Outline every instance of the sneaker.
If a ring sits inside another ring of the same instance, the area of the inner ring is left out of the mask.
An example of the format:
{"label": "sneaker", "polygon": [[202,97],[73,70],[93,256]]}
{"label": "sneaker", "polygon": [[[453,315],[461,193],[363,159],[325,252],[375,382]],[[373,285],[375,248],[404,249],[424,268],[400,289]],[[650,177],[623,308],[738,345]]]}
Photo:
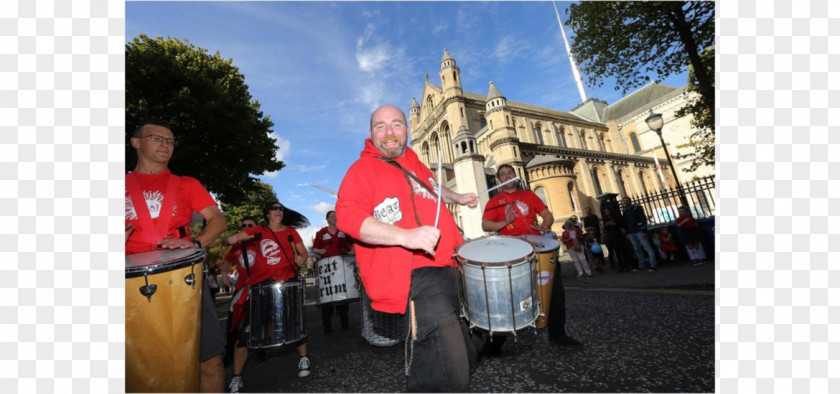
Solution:
{"label": "sneaker", "polygon": [[242,377],[237,375],[233,377],[230,383],[229,387],[230,393],[238,393],[243,386],[244,386],[241,378]]}
{"label": "sneaker", "polygon": [[652,267],[648,269],[648,272],[656,272],[657,270],[657,268]]}
{"label": "sneaker", "polygon": [[581,278],[583,275],[584,274],[580,273],[577,275],[577,278]]}
{"label": "sneaker", "polygon": [[309,375],[310,373],[310,362],[308,358],[304,356],[300,358],[299,365],[299,371],[298,376],[301,377],[305,377]]}

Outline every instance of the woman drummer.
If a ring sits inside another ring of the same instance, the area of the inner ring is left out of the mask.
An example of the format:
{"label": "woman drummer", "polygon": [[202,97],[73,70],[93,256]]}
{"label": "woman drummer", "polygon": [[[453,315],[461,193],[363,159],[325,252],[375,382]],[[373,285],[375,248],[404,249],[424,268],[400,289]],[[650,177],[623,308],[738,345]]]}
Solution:
{"label": "woman drummer", "polygon": [[[308,219],[278,202],[270,202],[263,207],[263,216],[267,225],[247,228],[222,240],[224,245],[231,245],[254,238],[259,245],[248,281],[248,285],[256,285],[267,280],[279,282],[297,281],[299,276],[298,267],[305,263],[310,256],[295,228],[301,228],[309,225]],[[234,354],[233,377],[229,387],[231,392],[238,392],[243,385],[241,375],[248,357],[247,340],[247,325],[249,319],[245,318],[240,322],[238,340]],[[310,362],[305,337],[296,347],[300,356],[298,377],[307,377],[310,372]]]}

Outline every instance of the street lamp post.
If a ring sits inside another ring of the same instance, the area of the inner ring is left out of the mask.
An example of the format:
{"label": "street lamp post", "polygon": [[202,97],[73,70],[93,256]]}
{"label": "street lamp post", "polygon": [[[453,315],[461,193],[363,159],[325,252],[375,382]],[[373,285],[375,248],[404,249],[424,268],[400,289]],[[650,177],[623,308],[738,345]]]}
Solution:
{"label": "street lamp post", "polygon": [[645,120],[650,129],[656,132],[660,140],[673,176],[681,202],[686,208],[690,209],[688,202],[680,183],[669,153],[666,145],[662,136],[662,129],[664,124],[661,113],[655,113],[650,109],[650,115]]}

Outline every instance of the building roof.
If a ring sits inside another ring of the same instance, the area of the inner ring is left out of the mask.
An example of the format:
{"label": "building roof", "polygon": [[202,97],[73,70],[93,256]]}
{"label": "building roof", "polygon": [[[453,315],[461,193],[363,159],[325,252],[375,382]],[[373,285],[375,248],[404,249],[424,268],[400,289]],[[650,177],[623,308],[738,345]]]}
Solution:
{"label": "building roof", "polygon": [[622,118],[642,108],[650,108],[652,103],[665,96],[679,90],[678,88],[653,82],[651,82],[603,109],[602,121],[605,122]]}
{"label": "building roof", "polygon": [[489,89],[486,100],[488,101],[497,98],[501,97],[504,98],[504,97],[501,93],[495,86],[491,80],[489,84]]}

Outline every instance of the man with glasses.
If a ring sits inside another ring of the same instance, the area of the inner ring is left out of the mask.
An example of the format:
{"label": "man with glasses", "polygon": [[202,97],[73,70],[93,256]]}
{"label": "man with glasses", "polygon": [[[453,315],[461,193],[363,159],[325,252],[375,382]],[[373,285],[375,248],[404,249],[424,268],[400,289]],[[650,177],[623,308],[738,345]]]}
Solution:
{"label": "man with glasses", "polygon": [[404,113],[394,105],[384,105],[373,112],[370,119],[370,138],[366,139],[361,156],[348,170],[341,184],[336,205],[338,228],[356,240],[355,249],[360,276],[374,310],[387,313],[405,314],[412,332],[406,342],[407,391],[416,392],[466,392],[470,381],[470,363],[476,359],[476,346],[459,316],[455,263],[452,256],[463,239],[446,204],[459,204],[475,208],[478,197],[472,193],[459,194],[438,185],[431,171],[419,159],[415,152],[407,147],[408,127]]}
{"label": "man with glasses", "polygon": [[[169,171],[168,164],[176,145],[173,133],[167,125],[161,122],[149,121],[137,128],[130,139],[131,146],[137,151],[138,163],[134,170],[126,174],[125,215],[125,243],[127,255],[160,249],[177,249],[200,248],[212,242],[225,230],[227,223],[214,200],[198,180],[187,176],[176,176]],[[222,358],[224,350],[222,330],[211,298],[208,281],[204,281],[201,314],[202,318],[200,348],[200,391],[205,392],[220,392],[224,390],[224,372]],[[206,223],[203,229],[195,238],[191,238],[189,226],[194,211],[199,213]]]}

